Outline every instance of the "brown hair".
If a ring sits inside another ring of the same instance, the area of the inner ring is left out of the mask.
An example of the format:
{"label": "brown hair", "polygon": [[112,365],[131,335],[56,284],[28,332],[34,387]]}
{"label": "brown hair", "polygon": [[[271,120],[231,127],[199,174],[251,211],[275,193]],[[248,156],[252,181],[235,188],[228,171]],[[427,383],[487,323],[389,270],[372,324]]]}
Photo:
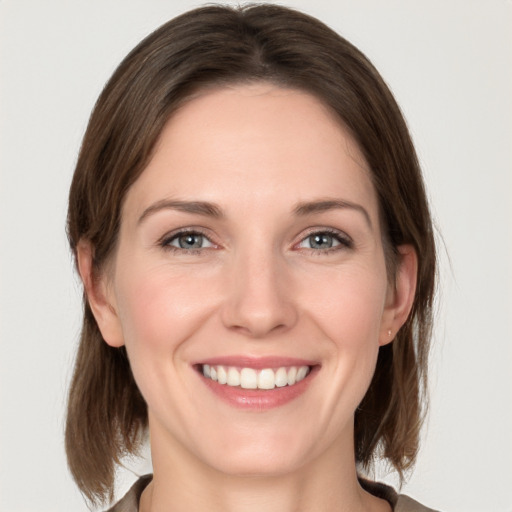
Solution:
{"label": "brown hair", "polygon": [[[211,86],[241,82],[264,81],[309,92],[322,100],[351,132],[360,147],[371,170],[379,200],[389,267],[393,267],[398,244],[413,244],[418,256],[417,290],[411,314],[392,344],[381,347],[373,381],[355,416],[355,449],[357,462],[367,471],[376,456],[385,457],[401,474],[414,463],[426,397],[426,373],[436,269],[435,247],[431,220],[418,161],[404,120],[393,96],[374,67],[358,49],[316,19],[290,9],[274,5],[253,5],[244,7],[209,6],[190,11],[166,23],[140,43],[121,63],[96,102],[81,148],[69,195],[68,237],[75,256],[79,240],[88,240],[94,248],[93,267],[98,273],[116,247],[122,201],[147,164],[163,126],[175,110],[197,91]],[[135,453],[141,435],[147,427],[147,408],[133,378],[124,348],[112,348],[104,342],[90,308],[84,297],[84,320],[69,396],[66,430],[66,445],[69,467],[81,491],[93,502],[112,499],[115,468],[124,455]]]}

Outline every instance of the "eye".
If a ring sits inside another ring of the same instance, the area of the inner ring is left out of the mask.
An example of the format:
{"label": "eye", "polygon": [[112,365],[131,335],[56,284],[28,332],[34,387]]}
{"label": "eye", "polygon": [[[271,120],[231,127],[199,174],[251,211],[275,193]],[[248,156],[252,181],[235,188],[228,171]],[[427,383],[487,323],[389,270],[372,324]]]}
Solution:
{"label": "eye", "polygon": [[325,231],[320,231],[311,233],[298,244],[298,248],[309,249],[319,251],[323,251],[336,250],[337,248],[348,247],[352,247],[352,241],[347,237],[342,235],[341,233]]}
{"label": "eye", "polygon": [[215,246],[206,236],[201,233],[189,231],[187,232],[181,232],[167,238],[162,241],[162,246],[169,248],[174,248],[184,250],[193,250],[202,249]]}

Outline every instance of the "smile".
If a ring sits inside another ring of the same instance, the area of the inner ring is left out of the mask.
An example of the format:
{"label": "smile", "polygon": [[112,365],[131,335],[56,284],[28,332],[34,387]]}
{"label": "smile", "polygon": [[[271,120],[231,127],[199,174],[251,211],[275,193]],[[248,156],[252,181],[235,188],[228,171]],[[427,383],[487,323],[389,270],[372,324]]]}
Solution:
{"label": "smile", "polygon": [[286,386],[293,386],[304,379],[309,373],[311,368],[307,365],[286,367],[257,369],[246,367],[240,368],[231,366],[202,364],[202,373],[204,377],[223,385],[245,389],[271,390],[277,388],[282,388]]}
{"label": "smile", "polygon": [[203,382],[212,393],[231,406],[248,411],[259,413],[283,406],[305,394],[320,371],[321,365],[319,361],[279,356],[251,357],[240,355],[215,357],[196,362],[193,366]]}

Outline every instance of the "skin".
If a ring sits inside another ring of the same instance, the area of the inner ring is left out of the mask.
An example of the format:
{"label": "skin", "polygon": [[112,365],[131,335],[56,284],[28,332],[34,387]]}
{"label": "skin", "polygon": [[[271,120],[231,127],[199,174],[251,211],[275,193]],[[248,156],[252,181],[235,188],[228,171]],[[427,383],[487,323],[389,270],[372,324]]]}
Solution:
{"label": "skin", "polygon": [[[123,207],[119,243],[106,272],[96,281],[91,277],[91,246],[84,240],[79,246],[79,267],[91,305],[106,343],[116,347],[126,345],[136,381],[148,405],[154,479],[142,495],[141,512],[174,511],[390,511],[390,504],[363,491],[357,481],[353,445],[353,416],[372,379],[379,347],[390,342],[409,314],[415,290],[416,255],[408,245],[399,248],[401,258],[393,279],[387,275],[376,195],[365,160],[350,134],[315,97],[299,91],[283,89],[265,83],[210,90],[192,100],[170,119],[162,133],[151,162],[127,194]],[[299,357],[315,363],[318,370],[302,395],[281,406],[262,411],[235,408],[211,393],[193,364],[204,359],[229,355]],[[204,236],[200,249],[180,248],[178,234],[181,229],[192,229]],[[205,211],[184,211],[168,201],[214,203],[221,216]],[[327,201],[344,201],[345,207],[310,208],[298,215],[297,205]],[[326,234],[328,248],[312,246],[311,233]]]}

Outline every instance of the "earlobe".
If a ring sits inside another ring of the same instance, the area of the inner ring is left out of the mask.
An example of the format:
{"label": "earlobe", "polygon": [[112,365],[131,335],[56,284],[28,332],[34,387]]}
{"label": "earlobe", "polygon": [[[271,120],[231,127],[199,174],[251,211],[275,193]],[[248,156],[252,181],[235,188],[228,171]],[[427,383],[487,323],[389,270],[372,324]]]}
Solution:
{"label": "earlobe", "polygon": [[94,275],[93,262],[93,248],[90,242],[86,240],[80,240],[77,246],[77,260],[79,273],[81,277],[87,299],[104,340],[109,346],[118,347],[124,345],[124,341],[122,333],[121,324],[115,306],[114,299],[107,284],[107,275],[102,275],[98,276]]}
{"label": "earlobe", "polygon": [[398,253],[399,260],[394,281],[394,286],[390,284],[386,307],[381,328],[380,345],[384,345],[392,341],[401,327],[404,325],[408,318],[414,302],[417,280],[418,257],[413,245],[402,245],[398,247]]}

